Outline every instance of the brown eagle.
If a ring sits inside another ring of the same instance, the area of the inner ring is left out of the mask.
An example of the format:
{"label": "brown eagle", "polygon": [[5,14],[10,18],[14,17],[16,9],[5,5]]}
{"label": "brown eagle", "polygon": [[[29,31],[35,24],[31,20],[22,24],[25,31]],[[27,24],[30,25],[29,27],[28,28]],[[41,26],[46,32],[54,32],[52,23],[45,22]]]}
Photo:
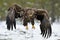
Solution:
{"label": "brown eagle", "polygon": [[[35,30],[34,21],[35,18],[41,22],[40,27],[41,32],[42,36],[46,37],[50,37],[52,33],[52,30],[51,25],[49,21],[49,18],[47,10],[41,9],[28,8],[23,8],[19,6],[16,4],[12,5],[14,6],[9,7],[8,12],[8,14],[6,18],[7,29],[10,30],[10,27],[13,31],[13,24],[16,30],[16,23],[15,18],[19,18],[17,17],[23,18],[23,25],[26,26],[27,31],[28,29],[27,23],[30,22],[31,22],[33,30],[34,28]],[[21,13],[22,12],[24,13]]]}

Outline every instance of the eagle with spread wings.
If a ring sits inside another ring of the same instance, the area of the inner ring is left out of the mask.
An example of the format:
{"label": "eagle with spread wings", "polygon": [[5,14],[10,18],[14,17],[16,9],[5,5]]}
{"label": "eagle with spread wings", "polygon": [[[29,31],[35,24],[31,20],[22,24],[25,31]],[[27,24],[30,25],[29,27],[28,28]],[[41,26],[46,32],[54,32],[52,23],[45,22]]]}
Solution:
{"label": "eagle with spread wings", "polygon": [[[52,33],[52,28],[51,28],[51,25],[49,21],[49,16],[48,16],[48,13],[47,10],[44,9],[34,9],[34,8],[23,8],[15,4],[15,5],[14,5],[8,9],[9,13],[6,18],[7,29],[9,29],[10,30],[11,23],[13,25],[14,24],[15,28],[16,29],[16,21],[15,20],[16,18],[19,18],[19,17],[23,19],[23,25],[26,26],[27,31],[28,30],[28,27],[27,24],[28,22],[31,22],[32,26],[33,29],[35,29],[35,26],[34,26],[34,20],[35,18],[40,21],[40,30],[41,30],[41,34],[43,37],[50,37]],[[23,12],[22,14],[21,12]],[[13,13],[13,16],[12,16]],[[13,26],[12,26],[13,29]],[[11,18],[11,17],[13,17]],[[14,18],[12,19],[12,18]]]}

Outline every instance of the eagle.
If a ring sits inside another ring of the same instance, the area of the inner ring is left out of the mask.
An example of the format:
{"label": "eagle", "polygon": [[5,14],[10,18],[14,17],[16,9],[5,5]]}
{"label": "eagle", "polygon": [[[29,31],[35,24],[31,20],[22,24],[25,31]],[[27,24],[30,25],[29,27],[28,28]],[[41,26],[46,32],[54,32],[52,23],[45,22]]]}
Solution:
{"label": "eagle", "polygon": [[28,22],[31,22],[32,26],[32,29],[35,29],[34,23],[34,19],[36,19],[40,21],[40,25],[38,26],[40,26],[41,34],[43,37],[47,37],[47,38],[51,36],[52,32],[51,24],[50,24],[48,12],[47,10],[43,9],[30,8],[23,8],[20,6],[16,4],[12,5],[12,6],[8,8],[8,14],[6,18],[7,29],[10,30],[10,27],[13,31],[13,24],[16,30],[16,20],[14,19],[18,18],[22,18],[23,20],[23,25],[26,26],[27,31],[28,29]]}

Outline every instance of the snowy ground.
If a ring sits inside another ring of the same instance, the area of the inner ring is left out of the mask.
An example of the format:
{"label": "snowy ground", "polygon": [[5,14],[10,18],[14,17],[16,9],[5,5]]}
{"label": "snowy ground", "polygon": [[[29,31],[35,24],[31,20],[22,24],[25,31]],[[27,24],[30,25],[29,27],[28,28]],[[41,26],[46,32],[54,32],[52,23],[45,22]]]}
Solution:
{"label": "snowy ground", "polygon": [[9,30],[11,31],[7,30],[5,21],[0,21],[0,40],[60,40],[60,23],[53,23],[52,28],[52,36],[51,37],[47,39],[42,37],[40,33],[39,23],[36,22],[35,25],[35,29],[36,30],[32,29],[32,27],[30,23],[28,24],[29,28],[29,30],[26,30],[25,28],[21,23],[17,22],[17,29],[16,30],[14,29],[13,31]]}

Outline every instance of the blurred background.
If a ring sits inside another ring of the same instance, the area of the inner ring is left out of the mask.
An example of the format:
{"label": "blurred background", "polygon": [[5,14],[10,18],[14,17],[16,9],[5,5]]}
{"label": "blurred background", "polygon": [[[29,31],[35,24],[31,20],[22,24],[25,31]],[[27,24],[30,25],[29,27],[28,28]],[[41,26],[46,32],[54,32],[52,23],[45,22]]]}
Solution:
{"label": "blurred background", "polygon": [[[0,40],[41,40],[39,39],[44,40],[60,40],[60,0],[0,0]],[[40,26],[39,28],[40,22],[36,20],[35,23],[36,21],[35,25],[36,29],[34,31],[32,28],[30,23],[28,24],[29,28],[28,32],[22,24],[24,23],[22,22],[23,23],[19,22],[23,20],[20,20],[20,17],[19,19],[16,24],[17,24],[16,27],[17,25],[17,29],[12,31],[10,30],[11,31],[7,30],[6,22],[5,19],[6,21],[7,10],[12,4],[16,3],[20,5],[24,8],[25,7],[37,8],[42,9],[46,9],[48,12],[49,17],[50,15],[50,19],[53,24],[54,25],[50,25],[52,26],[52,36],[50,38],[46,39],[43,37],[42,36],[40,33]],[[53,23],[53,22],[54,22],[55,23]]]}
{"label": "blurred background", "polygon": [[41,10],[41,8],[45,9],[50,13],[48,13],[52,20],[50,21],[54,22],[55,21],[60,22],[60,0],[0,0],[0,20],[5,20],[6,18],[7,11],[8,7],[9,7],[14,3],[16,3],[22,6],[23,7],[31,7],[32,9],[32,7],[36,8],[40,8]]}

